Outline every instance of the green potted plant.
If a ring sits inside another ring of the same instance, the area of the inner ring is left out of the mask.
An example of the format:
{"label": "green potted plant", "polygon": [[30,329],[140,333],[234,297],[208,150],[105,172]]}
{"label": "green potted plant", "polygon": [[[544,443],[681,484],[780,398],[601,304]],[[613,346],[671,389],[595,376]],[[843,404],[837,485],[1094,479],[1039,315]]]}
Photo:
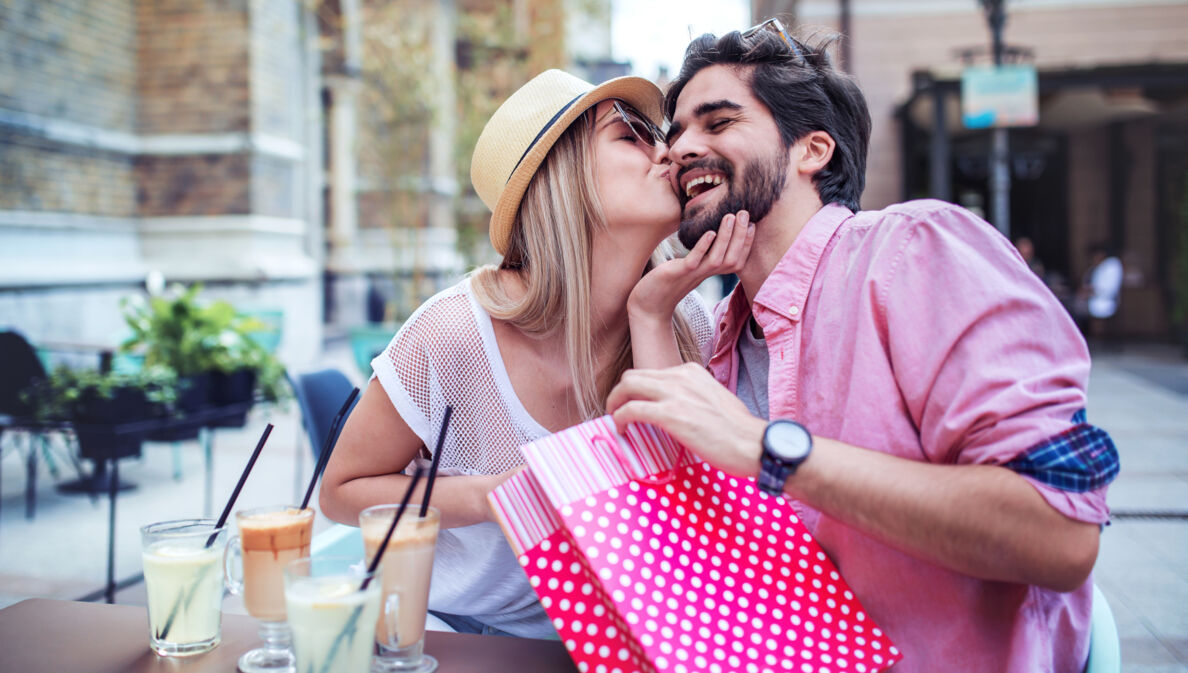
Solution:
{"label": "green potted plant", "polygon": [[197,300],[202,285],[195,285],[185,290],[175,285],[173,296],[127,297],[121,303],[125,322],[133,333],[121,346],[122,352],[136,352],[143,356],[145,367],[163,366],[172,370],[179,378],[178,408],[184,412],[196,410],[210,404],[211,375],[215,368],[215,357],[220,348],[219,341],[221,330],[217,319],[220,311],[211,311]]}
{"label": "green potted plant", "polygon": [[288,391],[284,386],[283,365],[250,335],[268,330],[269,325],[256,318],[240,314],[226,301],[203,302],[198,298],[203,286],[196,284],[187,289],[175,284],[169,292],[147,298],[137,296],[126,298],[122,305],[125,320],[133,334],[122,345],[120,350],[141,352],[146,366],[163,365],[176,372],[183,385],[178,406],[184,411],[193,411],[204,406],[251,403],[257,390],[265,401],[280,401],[287,397]]}
{"label": "green potted plant", "polygon": [[115,426],[158,418],[171,412],[176,401],[176,376],[170,369],[156,366],[133,372],[101,372],[91,369],[56,368],[47,378],[39,381],[25,395],[26,402],[32,405],[34,417],[45,422],[68,422],[73,424],[83,458],[106,458],[138,455],[144,432],[129,432],[125,430],[117,434]]}

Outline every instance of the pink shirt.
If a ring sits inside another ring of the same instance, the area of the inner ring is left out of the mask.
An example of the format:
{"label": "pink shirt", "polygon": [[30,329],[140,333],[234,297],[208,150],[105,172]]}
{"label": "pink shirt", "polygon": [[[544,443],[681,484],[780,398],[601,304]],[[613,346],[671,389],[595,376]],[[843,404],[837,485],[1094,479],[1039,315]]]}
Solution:
{"label": "pink shirt", "polygon": [[[1064,309],[1001,235],[969,212],[941,201],[917,201],[856,215],[840,205],[828,205],[813,216],[756,295],[753,312],[764,333],[770,358],[768,385],[770,417],[797,419],[815,434],[912,460],[956,464],[1000,464],[1075,425],[1071,417],[1085,406],[1090,359],[1084,341]],[[1080,672],[1087,658],[1092,598],[1092,580],[1071,594],[1030,586],[972,579],[897,551],[797,501],[794,505],[868,610],[906,655],[895,671]],[[740,288],[718,305],[711,374],[734,391],[738,373],[737,340],[751,312]],[[1062,491],[1028,479],[1054,508],[1073,519],[1103,524],[1108,518],[1104,487],[1085,493]]]}

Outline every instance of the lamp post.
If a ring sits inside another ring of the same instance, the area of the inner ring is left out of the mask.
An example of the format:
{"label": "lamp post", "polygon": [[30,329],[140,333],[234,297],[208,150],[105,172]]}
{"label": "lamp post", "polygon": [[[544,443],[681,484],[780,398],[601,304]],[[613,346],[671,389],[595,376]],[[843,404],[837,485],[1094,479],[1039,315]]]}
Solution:
{"label": "lamp post", "polygon": [[[995,127],[992,131],[990,178],[990,208],[991,221],[1004,236],[1010,237],[1010,183],[1009,160],[1009,140],[1007,127]],[[985,14],[991,32],[993,61],[996,67],[1003,66],[1004,52],[1003,31],[1006,19],[1005,0],[979,0]]]}

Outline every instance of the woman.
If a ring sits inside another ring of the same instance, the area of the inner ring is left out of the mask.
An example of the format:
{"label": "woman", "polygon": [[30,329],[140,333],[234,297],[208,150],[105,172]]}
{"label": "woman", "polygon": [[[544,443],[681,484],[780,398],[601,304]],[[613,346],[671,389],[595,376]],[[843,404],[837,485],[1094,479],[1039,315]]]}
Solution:
{"label": "woman", "polygon": [[498,267],[486,267],[420,306],[373,365],[376,373],[344,428],[324,476],[320,504],[329,518],[355,526],[359,512],[367,506],[398,501],[410,481],[402,472],[415,459],[426,460],[447,404],[454,408],[431,501],[442,513],[429,608],[458,630],[552,638],[555,633],[487,506],[486,495],[522,464],[518,446],[604,413],[605,396],[626,368],[700,361],[713,333],[705,307],[690,291],[706,276],[739,268],[753,236],[744,215],[726,217],[718,237],[708,234],[685,259],[665,262],[640,283],[658,246],[677,229],[680,214],[659,129],[661,93],[651,82],[629,76],[595,86],[553,69],[539,75],[510,97],[490,119],[476,146],[471,173],[477,193],[492,210],[491,241],[504,260]]}

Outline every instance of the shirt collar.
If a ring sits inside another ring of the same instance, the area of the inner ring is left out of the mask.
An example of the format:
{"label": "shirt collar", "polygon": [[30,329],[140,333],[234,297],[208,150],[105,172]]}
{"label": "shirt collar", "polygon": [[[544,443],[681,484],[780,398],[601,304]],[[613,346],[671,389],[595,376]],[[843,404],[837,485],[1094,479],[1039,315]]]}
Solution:
{"label": "shirt collar", "polygon": [[[841,225],[853,216],[853,212],[841,204],[832,203],[824,206],[810,218],[792,244],[760,288],[755,298],[755,304],[787,319],[798,320],[803,311],[812,282],[827,245]],[[732,347],[753,310],[748,304],[740,284],[734,288],[719,324],[719,339],[715,351]],[[761,326],[766,322],[759,314],[764,311],[754,310]]]}

